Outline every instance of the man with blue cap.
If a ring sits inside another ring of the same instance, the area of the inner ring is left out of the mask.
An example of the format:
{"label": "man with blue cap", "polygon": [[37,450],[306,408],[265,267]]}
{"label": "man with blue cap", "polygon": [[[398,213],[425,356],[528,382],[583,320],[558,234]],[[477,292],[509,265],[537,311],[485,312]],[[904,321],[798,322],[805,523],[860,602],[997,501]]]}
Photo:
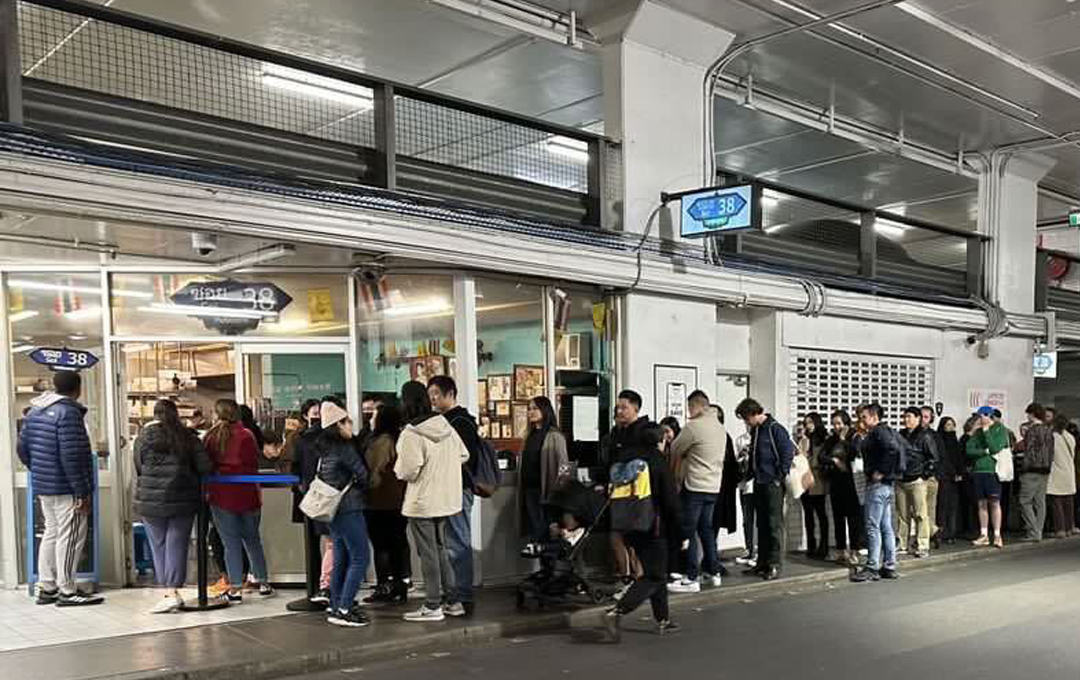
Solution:
{"label": "man with blue cap", "polygon": [[972,479],[978,506],[980,529],[980,537],[973,542],[977,546],[990,546],[988,527],[992,524],[994,532],[993,544],[995,548],[1003,548],[1001,503],[1002,487],[996,472],[996,454],[1010,447],[1008,432],[1003,424],[994,420],[994,409],[989,406],[982,406],[976,412],[978,420],[966,446],[966,454],[972,465]]}

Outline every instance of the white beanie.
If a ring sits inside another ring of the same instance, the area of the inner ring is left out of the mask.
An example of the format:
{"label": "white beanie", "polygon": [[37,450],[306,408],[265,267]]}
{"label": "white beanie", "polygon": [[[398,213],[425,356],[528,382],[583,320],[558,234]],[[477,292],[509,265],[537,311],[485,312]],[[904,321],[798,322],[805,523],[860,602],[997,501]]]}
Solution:
{"label": "white beanie", "polygon": [[321,404],[320,409],[320,421],[322,429],[327,429],[341,421],[349,417],[348,412],[329,400]]}

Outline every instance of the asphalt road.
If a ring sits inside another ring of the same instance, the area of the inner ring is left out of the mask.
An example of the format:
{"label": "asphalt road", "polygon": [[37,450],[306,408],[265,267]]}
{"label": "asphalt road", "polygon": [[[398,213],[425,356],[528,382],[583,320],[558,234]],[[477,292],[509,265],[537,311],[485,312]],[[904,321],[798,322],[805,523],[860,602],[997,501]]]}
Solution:
{"label": "asphalt road", "polygon": [[653,632],[646,607],[627,619],[621,645],[606,643],[599,628],[502,641],[471,649],[455,648],[304,677],[322,680],[373,677],[385,680],[482,677],[518,680],[617,677],[621,680],[688,680],[694,678],[793,678],[801,680],[867,677],[876,680],[947,677],[951,680],[1077,680],[1080,676],[1080,646],[1076,645],[1080,608],[1080,550],[1074,546],[1064,550],[978,560],[913,572],[898,581],[806,589],[757,600],[736,601],[712,607],[676,610],[674,616],[683,630],[662,638]]}

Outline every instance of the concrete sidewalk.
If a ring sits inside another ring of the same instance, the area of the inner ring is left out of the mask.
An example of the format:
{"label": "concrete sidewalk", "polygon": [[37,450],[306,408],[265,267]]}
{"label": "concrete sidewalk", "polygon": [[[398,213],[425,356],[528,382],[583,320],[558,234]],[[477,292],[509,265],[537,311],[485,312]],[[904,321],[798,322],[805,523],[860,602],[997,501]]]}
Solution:
{"label": "concrete sidewalk", "polygon": [[[87,680],[97,678],[176,680],[254,680],[353,667],[376,658],[482,642],[546,631],[596,625],[600,607],[523,614],[515,609],[512,592],[505,589],[480,590],[475,618],[428,624],[407,624],[399,617],[408,607],[371,608],[375,624],[365,629],[344,629],[326,624],[321,614],[285,614],[277,617],[48,646],[0,653],[0,663],[5,680]],[[798,588],[846,579],[849,570],[790,556],[782,580],[767,582],[733,573],[721,588],[703,590],[701,594],[672,597],[675,607],[714,605],[727,600],[782,594]],[[944,565],[956,561],[1077,547],[1079,539],[1032,544],[1015,544],[1001,551],[965,547],[946,550],[924,560],[905,560],[901,572]]]}

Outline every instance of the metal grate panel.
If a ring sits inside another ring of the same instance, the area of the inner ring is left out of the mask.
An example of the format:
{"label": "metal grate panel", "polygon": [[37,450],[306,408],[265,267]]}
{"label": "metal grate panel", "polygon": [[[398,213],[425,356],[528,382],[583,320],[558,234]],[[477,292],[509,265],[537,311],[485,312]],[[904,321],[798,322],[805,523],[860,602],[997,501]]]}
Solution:
{"label": "metal grate panel", "polygon": [[795,350],[790,355],[790,414],[796,422],[810,412],[818,412],[826,419],[835,410],[844,409],[852,413],[859,404],[876,401],[884,408],[886,422],[895,427],[899,424],[901,414],[905,408],[932,403],[934,391],[934,370],[932,360]]}

